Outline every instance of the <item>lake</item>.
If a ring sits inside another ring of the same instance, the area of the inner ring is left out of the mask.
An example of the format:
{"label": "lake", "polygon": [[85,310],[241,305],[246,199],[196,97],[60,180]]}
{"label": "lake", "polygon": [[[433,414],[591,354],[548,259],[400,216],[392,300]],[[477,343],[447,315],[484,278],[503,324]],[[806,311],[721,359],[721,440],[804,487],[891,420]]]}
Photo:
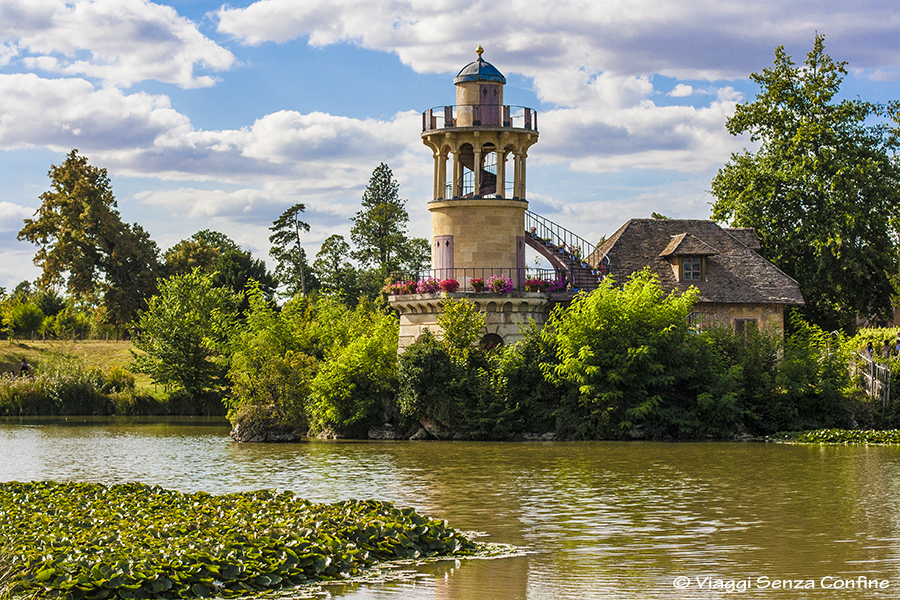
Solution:
{"label": "lake", "polygon": [[900,446],[802,446],[755,443],[546,442],[518,443],[426,442],[318,442],[278,445],[233,443],[226,422],[204,419],[10,419],[0,420],[0,481],[67,480],[113,483],[137,481],[185,491],[227,492],[268,488],[291,490],[312,501],[329,502],[353,498],[380,498],[447,520],[457,529],[480,533],[482,540],[514,545],[520,555],[488,560],[447,561],[416,567],[414,577],[388,582],[322,586],[316,597],[352,600],[411,599],[504,600],[720,598],[726,596],[774,599],[900,597]]}

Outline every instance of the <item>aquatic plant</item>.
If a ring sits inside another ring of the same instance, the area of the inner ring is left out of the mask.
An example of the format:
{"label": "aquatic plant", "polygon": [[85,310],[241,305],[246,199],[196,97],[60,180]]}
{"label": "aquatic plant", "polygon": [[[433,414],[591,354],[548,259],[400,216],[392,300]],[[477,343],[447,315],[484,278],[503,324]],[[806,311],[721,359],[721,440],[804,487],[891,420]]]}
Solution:
{"label": "aquatic plant", "polygon": [[794,441],[798,443],[841,444],[900,444],[900,430],[896,429],[886,430],[858,430],[836,429],[823,429],[819,430],[807,431],[798,435]]}
{"label": "aquatic plant", "polygon": [[478,550],[475,544],[443,522],[421,517],[412,508],[398,509],[389,503],[372,500],[351,500],[330,504],[314,504],[288,493],[265,490],[215,496],[203,492],[185,493],[137,483],[108,486],[87,483],[0,483],[0,537],[9,540],[9,557],[24,570],[12,592],[62,597],[74,600],[155,598],[234,597],[261,591],[293,587],[315,581],[354,575],[379,561],[470,554]]}

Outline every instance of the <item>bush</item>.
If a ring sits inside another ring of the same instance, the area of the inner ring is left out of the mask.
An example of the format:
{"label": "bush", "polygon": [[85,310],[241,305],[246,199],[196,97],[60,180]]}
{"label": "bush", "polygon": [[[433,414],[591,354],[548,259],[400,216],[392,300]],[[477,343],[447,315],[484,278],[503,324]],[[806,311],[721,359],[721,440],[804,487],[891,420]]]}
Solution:
{"label": "bush", "polygon": [[542,334],[555,349],[555,360],[544,365],[544,372],[550,381],[565,390],[561,415],[565,417],[563,433],[576,438],[619,438],[627,436],[672,437],[695,437],[708,434],[723,435],[737,426],[738,410],[729,371],[724,368],[709,343],[690,332],[686,319],[698,296],[694,287],[682,294],[665,295],[655,275],[646,270],[633,275],[620,289],[608,277],[596,291],[576,296],[569,308],[555,308]]}
{"label": "bush", "polygon": [[87,366],[84,360],[70,355],[59,354],[33,366],[33,377],[16,377],[6,374],[0,377],[0,415],[99,415],[122,414],[158,414],[164,410],[155,400],[135,394],[133,377],[121,368],[114,368],[108,373]]}
{"label": "bush", "polygon": [[364,437],[370,426],[397,420],[395,403],[397,370],[398,320],[393,314],[385,314],[376,310],[366,301],[361,301],[348,320],[347,342],[333,344],[328,350],[321,368],[310,384],[313,401],[312,428],[316,431],[331,430],[353,437]]}
{"label": "bush", "polygon": [[40,332],[44,318],[44,314],[36,304],[31,302],[20,302],[15,304],[10,308],[5,316],[6,326],[7,331],[10,335],[17,336],[25,336],[36,332]]}

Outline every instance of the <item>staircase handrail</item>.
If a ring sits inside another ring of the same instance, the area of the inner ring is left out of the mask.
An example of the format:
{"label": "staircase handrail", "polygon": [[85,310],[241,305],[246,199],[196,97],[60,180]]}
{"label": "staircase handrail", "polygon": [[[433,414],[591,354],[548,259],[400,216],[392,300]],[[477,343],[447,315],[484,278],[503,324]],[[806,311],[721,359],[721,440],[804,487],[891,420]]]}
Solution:
{"label": "staircase handrail", "polygon": [[587,261],[589,257],[595,257],[599,256],[600,260],[593,261],[592,267],[608,267],[608,257],[593,244],[585,239],[544,217],[530,211],[525,210],[525,226],[526,234],[544,241],[563,250],[568,253],[572,261]]}

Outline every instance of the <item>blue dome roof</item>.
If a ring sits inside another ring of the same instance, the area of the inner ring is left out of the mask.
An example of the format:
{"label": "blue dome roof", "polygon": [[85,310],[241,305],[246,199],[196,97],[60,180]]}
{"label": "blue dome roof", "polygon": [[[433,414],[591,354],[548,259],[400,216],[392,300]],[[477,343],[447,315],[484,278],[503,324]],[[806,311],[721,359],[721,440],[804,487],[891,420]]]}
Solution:
{"label": "blue dome roof", "polygon": [[505,76],[491,64],[485,61],[481,57],[482,50],[480,46],[478,49],[478,59],[467,65],[462,69],[454,79],[454,84],[472,81],[490,81],[505,84],[506,80]]}

